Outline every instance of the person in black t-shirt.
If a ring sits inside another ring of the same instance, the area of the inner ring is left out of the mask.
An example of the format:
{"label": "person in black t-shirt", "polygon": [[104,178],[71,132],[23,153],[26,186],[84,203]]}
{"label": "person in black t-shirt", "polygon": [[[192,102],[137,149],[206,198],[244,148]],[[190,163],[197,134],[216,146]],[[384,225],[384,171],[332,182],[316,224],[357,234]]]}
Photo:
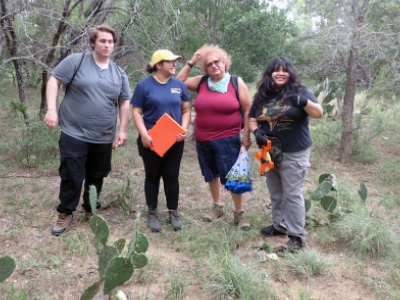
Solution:
{"label": "person in black t-shirt", "polygon": [[273,225],[261,228],[261,233],[265,236],[270,237],[278,235],[289,235],[287,249],[292,252],[304,246],[307,233],[305,229],[305,206],[302,194],[302,188],[309,166],[310,148],[312,144],[309,129],[309,118],[321,118],[323,114],[323,109],[314,95],[301,82],[289,59],[285,57],[276,57],[269,62],[259,83],[249,115],[250,123],[250,130],[255,135],[257,144],[261,146],[267,144],[268,139],[272,140],[273,150],[278,143],[282,154],[270,153],[275,164],[274,168],[266,173],[267,183],[270,194],[272,209]]}

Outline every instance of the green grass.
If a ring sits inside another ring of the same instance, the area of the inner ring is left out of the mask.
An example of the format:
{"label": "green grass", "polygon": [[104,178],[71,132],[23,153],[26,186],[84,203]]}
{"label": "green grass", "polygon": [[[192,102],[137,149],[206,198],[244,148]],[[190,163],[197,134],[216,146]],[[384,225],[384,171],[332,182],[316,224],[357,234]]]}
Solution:
{"label": "green grass", "polygon": [[361,205],[354,206],[352,212],[344,216],[342,220],[337,223],[333,232],[339,239],[338,243],[342,242],[349,246],[357,255],[382,259],[393,259],[398,260],[399,254],[398,250],[400,246],[400,238],[396,231],[394,223],[389,219],[385,219],[369,211]]}
{"label": "green grass", "polygon": [[307,277],[311,277],[322,274],[325,269],[329,267],[329,263],[314,249],[306,249],[295,254],[289,254],[284,257],[287,259],[287,264],[290,270]]}

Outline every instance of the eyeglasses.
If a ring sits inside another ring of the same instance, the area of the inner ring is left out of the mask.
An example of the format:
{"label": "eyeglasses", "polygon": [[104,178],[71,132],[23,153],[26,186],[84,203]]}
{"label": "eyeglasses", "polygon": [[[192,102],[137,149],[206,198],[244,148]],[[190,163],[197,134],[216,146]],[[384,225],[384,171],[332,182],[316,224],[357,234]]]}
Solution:
{"label": "eyeglasses", "polygon": [[220,60],[218,59],[219,60],[214,60],[214,61],[207,64],[206,65],[207,68],[212,67],[210,66],[216,65],[217,66],[219,64]]}

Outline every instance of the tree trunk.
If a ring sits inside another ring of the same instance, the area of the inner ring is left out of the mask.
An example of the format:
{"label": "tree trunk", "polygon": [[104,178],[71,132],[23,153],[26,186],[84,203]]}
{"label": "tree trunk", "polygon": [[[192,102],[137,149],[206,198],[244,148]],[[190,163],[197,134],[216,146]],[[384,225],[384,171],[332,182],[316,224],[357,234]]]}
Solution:
{"label": "tree trunk", "polygon": [[342,119],[342,131],[340,151],[340,162],[345,163],[349,162],[350,157],[352,152],[353,130],[353,115],[356,86],[355,70],[357,65],[357,55],[352,48],[349,53],[346,73],[347,77],[346,85],[345,90],[343,110]]}
{"label": "tree trunk", "polygon": [[[16,33],[12,25],[13,15],[8,12],[7,4],[7,0],[1,0],[1,12],[0,25],[5,37],[6,42],[8,51],[11,57],[17,56],[17,49],[18,49]],[[14,68],[17,80],[18,89],[20,101],[25,109],[27,107],[26,102],[25,90],[25,86],[22,71],[21,61],[18,59],[13,59]],[[26,125],[28,126],[30,117],[26,109],[20,110],[23,115]]]}

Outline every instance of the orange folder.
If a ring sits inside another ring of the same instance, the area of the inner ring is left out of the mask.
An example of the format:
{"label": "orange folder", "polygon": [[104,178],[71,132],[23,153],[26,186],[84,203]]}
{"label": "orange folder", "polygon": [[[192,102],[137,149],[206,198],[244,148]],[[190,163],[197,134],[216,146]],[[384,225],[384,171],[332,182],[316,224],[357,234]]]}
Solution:
{"label": "orange folder", "polygon": [[160,119],[156,123],[147,133],[152,137],[153,143],[152,150],[157,153],[161,157],[165,156],[164,155],[177,140],[177,134],[185,134],[186,132],[179,124],[166,113],[164,113]]}

